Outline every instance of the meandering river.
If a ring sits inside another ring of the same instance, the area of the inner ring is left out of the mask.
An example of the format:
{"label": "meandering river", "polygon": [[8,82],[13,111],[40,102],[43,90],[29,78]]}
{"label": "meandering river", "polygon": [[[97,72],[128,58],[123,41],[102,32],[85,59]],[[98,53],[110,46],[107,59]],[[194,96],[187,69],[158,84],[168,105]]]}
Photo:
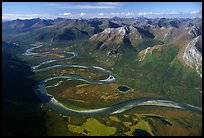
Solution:
{"label": "meandering river", "polygon": [[[76,110],[66,107],[58,101],[52,95],[48,94],[47,90],[45,86],[45,82],[52,80],[61,78],[65,79],[74,80],[79,80],[90,83],[95,84],[109,84],[113,83],[117,81],[117,78],[112,72],[100,67],[94,66],[87,66],[75,64],[64,64],[62,65],[58,64],[47,67],[41,68],[40,67],[49,63],[53,63],[74,58],[78,56],[77,52],[55,51],[54,52],[64,53],[73,55],[70,57],[61,58],[54,60],[50,60],[44,61],[37,65],[31,67],[32,72],[39,72],[46,71],[51,69],[64,68],[77,68],[86,69],[103,73],[108,75],[109,76],[105,79],[101,80],[95,80],[87,78],[85,78],[79,75],[62,75],[50,77],[44,79],[38,82],[34,88],[34,90],[38,97],[44,102],[52,109],[60,113],[65,115],[82,116],[92,116],[99,115],[114,114],[121,113],[128,110],[138,106],[160,106],[173,108],[177,108],[185,110],[189,110],[193,112],[198,112],[196,113],[202,114],[202,108],[198,107],[188,104],[180,103],[160,98],[139,98],[122,102],[117,104],[102,108],[97,109],[83,110]],[[44,45],[40,44],[41,45],[32,44],[33,47],[27,49],[25,53],[22,55],[29,56],[41,54],[49,54],[53,52],[43,52],[41,53],[31,52],[35,49],[42,47]],[[56,87],[59,83],[55,85]]]}

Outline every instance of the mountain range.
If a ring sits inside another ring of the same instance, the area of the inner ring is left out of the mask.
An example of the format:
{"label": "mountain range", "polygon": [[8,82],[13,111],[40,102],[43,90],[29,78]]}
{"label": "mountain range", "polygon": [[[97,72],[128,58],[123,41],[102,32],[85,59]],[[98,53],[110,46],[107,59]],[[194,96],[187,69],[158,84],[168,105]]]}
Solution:
{"label": "mountain range", "polygon": [[143,54],[148,54],[148,50],[152,47],[153,48],[167,44],[167,45],[172,44],[179,46],[179,51],[177,55],[177,58],[187,64],[188,66],[196,69],[200,76],[202,76],[202,18],[196,18],[192,19],[188,18],[159,18],[151,19],[142,17],[138,18],[124,18],[114,17],[112,18],[104,18],[82,19],[73,19],[57,18],[52,20],[50,19],[43,19],[37,18],[24,20],[16,19],[18,20],[7,21],[2,23],[2,37],[4,41],[25,42],[33,43],[34,42],[45,42],[50,44],[60,42],[80,41],[84,41],[86,45],[86,49],[88,49],[89,53],[95,54],[99,57],[100,56],[107,55],[104,57],[110,58],[114,61],[119,59],[126,51],[134,51],[139,55]]}

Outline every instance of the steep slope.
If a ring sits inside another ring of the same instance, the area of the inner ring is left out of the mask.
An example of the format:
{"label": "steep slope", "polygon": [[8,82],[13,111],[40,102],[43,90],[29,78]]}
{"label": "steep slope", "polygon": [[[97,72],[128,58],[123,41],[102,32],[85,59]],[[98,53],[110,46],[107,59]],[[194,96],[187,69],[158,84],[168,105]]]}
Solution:
{"label": "steep slope", "polygon": [[194,25],[188,33],[193,37],[196,37],[202,34],[202,26],[200,26]]}
{"label": "steep slope", "polygon": [[[188,65],[193,68],[195,68],[201,77],[202,77],[202,49],[201,49],[202,45],[202,41],[201,36],[198,36],[192,40],[187,46],[183,55],[183,59],[187,65]],[[201,50],[199,50],[200,48]]]}

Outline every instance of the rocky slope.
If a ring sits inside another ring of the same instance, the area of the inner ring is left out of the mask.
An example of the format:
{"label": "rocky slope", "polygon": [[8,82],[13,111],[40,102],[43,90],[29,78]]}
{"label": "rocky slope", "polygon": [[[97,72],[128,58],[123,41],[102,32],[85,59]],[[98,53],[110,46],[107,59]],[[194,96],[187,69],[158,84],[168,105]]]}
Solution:
{"label": "rocky slope", "polygon": [[187,65],[188,65],[193,68],[195,68],[201,77],[202,77],[202,50],[200,51],[199,49],[202,45],[202,40],[201,36],[198,36],[192,40],[187,46],[183,55],[183,59]]}
{"label": "rocky slope", "polygon": [[188,33],[193,37],[196,37],[202,34],[202,30],[201,26],[194,25],[190,30]]}

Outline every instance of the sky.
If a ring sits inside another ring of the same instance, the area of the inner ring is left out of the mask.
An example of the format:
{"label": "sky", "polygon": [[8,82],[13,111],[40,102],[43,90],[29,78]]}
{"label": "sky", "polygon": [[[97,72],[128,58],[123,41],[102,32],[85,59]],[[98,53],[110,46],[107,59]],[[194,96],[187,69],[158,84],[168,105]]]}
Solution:
{"label": "sky", "polygon": [[88,18],[111,18],[117,16],[117,17],[134,18],[144,16],[142,17],[155,18],[159,17],[172,18],[189,18],[202,17],[202,2],[2,2],[2,20],[26,19],[36,18],[49,19],[54,19],[59,17],[64,18],[70,18],[74,19],[81,18],[87,19]]}

